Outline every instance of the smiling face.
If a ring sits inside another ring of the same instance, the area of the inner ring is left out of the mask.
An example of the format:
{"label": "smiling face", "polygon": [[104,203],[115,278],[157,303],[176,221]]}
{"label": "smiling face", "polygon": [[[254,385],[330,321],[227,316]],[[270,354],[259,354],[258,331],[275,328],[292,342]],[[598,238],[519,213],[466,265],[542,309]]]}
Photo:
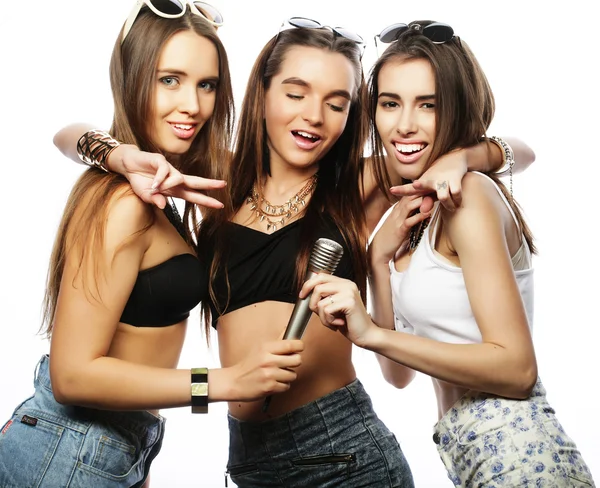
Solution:
{"label": "smiling face", "polygon": [[435,76],[430,63],[424,59],[404,59],[398,58],[389,61],[381,69],[378,79],[378,97],[375,121],[378,133],[383,143],[387,156],[388,168],[399,176],[409,180],[418,179],[427,168],[436,134],[435,89]]}
{"label": "smiling face", "polygon": [[302,172],[315,170],[314,165],[324,157],[344,131],[348,117],[352,95],[356,89],[354,69],[351,62],[342,54],[311,47],[295,46],[287,51],[279,71],[270,81],[265,100],[265,119],[270,157],[271,170],[276,172],[278,167],[291,167]]}
{"label": "smiling face", "polygon": [[155,76],[155,85],[153,103],[151,111],[152,117],[150,135],[153,143],[165,154],[177,156],[183,154],[187,151],[207,120],[212,116],[215,104],[216,90],[219,77],[219,60],[217,50],[211,41],[189,30],[176,33],[165,43],[160,55]]}

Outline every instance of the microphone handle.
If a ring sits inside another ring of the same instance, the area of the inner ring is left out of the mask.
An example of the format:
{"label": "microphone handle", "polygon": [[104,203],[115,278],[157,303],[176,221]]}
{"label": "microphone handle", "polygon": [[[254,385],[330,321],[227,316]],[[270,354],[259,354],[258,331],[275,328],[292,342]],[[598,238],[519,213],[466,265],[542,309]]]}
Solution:
{"label": "microphone handle", "polygon": [[[284,340],[293,339],[301,339],[308,323],[312,315],[312,312],[309,308],[309,304],[312,292],[309,295],[302,299],[300,299],[296,302],[283,337]],[[309,270],[304,280],[307,281],[318,274]]]}
{"label": "microphone handle", "polygon": [[[309,309],[309,304],[312,292],[307,297],[298,300],[295,305],[283,337],[283,340],[294,339],[301,339],[313,312]],[[262,408],[263,413],[267,411],[271,401],[272,397],[271,395],[265,398]],[[304,280],[307,281],[317,275],[314,271],[309,270]]]}

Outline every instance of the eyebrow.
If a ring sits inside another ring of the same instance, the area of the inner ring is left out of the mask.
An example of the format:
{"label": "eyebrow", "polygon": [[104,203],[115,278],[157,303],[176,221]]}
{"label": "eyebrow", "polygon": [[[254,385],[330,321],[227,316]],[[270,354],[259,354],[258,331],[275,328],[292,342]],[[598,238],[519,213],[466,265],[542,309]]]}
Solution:
{"label": "eyebrow", "polygon": [[[389,92],[383,92],[378,95],[378,98],[386,97],[389,98],[396,100],[401,100],[401,98],[398,94]],[[415,98],[418,101],[422,101],[431,100],[435,99],[435,94],[430,94],[426,95],[420,95]]]}
{"label": "eyebrow", "polygon": [[[159,69],[158,68],[157,73],[162,74],[167,74],[185,76],[189,76],[186,72],[181,70],[175,69],[163,68],[165,69]],[[216,82],[220,81],[218,76],[208,76],[202,79],[205,81],[211,81]]]}
{"label": "eyebrow", "polygon": [[[295,77],[291,77],[282,81],[281,84],[291,84],[308,88],[310,88],[310,84],[304,80],[300,78]],[[350,101],[353,100],[349,92],[345,90],[341,89],[342,90],[334,90],[328,93],[328,97],[335,96],[339,96],[344,98]]]}

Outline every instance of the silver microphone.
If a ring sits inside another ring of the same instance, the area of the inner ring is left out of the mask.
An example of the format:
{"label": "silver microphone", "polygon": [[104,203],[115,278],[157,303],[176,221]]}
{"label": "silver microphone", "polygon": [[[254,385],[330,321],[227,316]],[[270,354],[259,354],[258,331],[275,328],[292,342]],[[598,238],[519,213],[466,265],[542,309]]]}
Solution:
{"label": "silver microphone", "polygon": [[[333,274],[343,255],[343,247],[335,241],[324,238],[319,238],[314,245],[309,260],[305,281],[307,281],[312,278],[318,273],[322,273]],[[302,299],[298,299],[295,305],[287,326],[283,339],[301,339],[312,313],[309,307],[309,303],[312,293]]]}
{"label": "silver microphone", "polygon": [[[343,255],[343,247],[335,241],[325,238],[320,238],[315,242],[310,256],[305,279],[307,281],[312,278],[318,273],[322,273],[333,274]],[[293,310],[283,337],[284,340],[293,339],[300,339],[303,335],[312,313],[309,307],[309,303],[312,293],[302,299],[298,299]],[[266,412],[269,406],[272,396],[265,398],[262,411]]]}

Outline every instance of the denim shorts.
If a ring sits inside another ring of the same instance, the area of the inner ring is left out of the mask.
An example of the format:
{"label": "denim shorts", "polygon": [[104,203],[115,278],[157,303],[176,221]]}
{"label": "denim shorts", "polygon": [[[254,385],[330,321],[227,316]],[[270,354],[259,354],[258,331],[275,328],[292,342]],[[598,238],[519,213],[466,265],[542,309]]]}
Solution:
{"label": "denim shorts", "polygon": [[546,399],[546,392],[539,379],[529,398],[525,400],[513,400],[476,392],[468,392],[435,424],[433,439],[437,446],[439,454],[446,467],[449,477],[454,484],[463,488],[526,487],[563,488],[587,488],[595,486],[590,472],[575,444],[563,429]]}
{"label": "denim shorts", "polygon": [[34,382],[35,394],[19,405],[0,432],[0,487],[5,488],[128,488],[141,486],[148,475],[150,464],[160,449],[164,433],[164,419],[145,411],[127,412],[106,411],[59,404],[54,398],[51,388],[49,373],[49,356],[43,356],[38,365]]}
{"label": "denim shorts", "polygon": [[395,437],[375,414],[370,398],[359,381],[355,380],[346,386],[277,418],[261,422],[240,421],[229,415],[230,443],[228,469],[229,476],[240,488],[263,487],[320,487],[379,487],[414,487],[412,475],[408,464]]}

